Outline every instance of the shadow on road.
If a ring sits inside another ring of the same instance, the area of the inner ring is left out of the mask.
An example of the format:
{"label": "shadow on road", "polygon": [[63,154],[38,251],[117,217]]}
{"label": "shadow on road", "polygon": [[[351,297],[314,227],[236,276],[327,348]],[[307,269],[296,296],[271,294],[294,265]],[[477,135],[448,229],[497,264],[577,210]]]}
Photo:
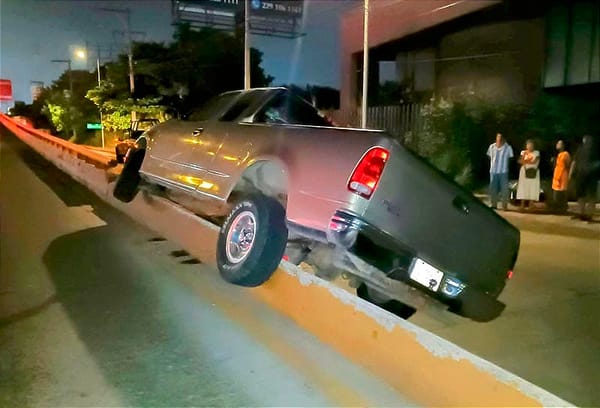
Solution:
{"label": "shadow on road", "polygon": [[[59,237],[49,245],[43,259],[55,287],[57,300],[65,309],[80,338],[109,383],[116,387],[126,400],[123,405],[158,405],[181,406],[191,405],[216,406],[229,405],[241,392],[233,387],[226,387],[228,380],[221,377],[197,345],[201,341],[201,330],[213,330],[202,326],[198,338],[182,336],[179,326],[186,323],[172,304],[177,301],[169,297],[165,288],[177,284],[169,281],[170,277],[153,271],[149,262],[144,255],[136,254],[131,242],[121,238],[117,227],[106,225]],[[135,245],[149,245],[147,241]],[[243,404],[243,399],[237,402]]]}

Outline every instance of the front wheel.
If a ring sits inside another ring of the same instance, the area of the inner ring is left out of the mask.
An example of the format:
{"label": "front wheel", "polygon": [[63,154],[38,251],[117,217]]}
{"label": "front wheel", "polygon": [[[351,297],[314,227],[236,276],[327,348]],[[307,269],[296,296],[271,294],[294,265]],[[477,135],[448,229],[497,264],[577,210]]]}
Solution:
{"label": "front wheel", "polygon": [[259,286],[269,279],[280,263],[286,247],[288,233],[284,208],[277,200],[263,195],[257,194],[243,199],[234,207],[221,228],[217,244],[217,265],[223,279],[231,283],[242,286],[251,287]]}

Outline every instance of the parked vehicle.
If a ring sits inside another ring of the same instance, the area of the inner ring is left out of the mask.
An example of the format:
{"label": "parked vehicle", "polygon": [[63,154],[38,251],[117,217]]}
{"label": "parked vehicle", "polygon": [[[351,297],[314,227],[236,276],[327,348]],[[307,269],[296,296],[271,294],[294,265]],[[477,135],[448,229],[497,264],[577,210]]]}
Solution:
{"label": "parked vehicle", "polygon": [[135,146],[135,140],[143,134],[146,130],[159,123],[159,120],[154,118],[148,118],[132,121],[129,129],[125,131],[124,136],[119,138],[115,147],[115,151],[117,163],[124,163],[124,159],[127,152],[131,147]]}
{"label": "parked vehicle", "polygon": [[171,120],[151,128],[138,139],[115,186],[114,197],[126,202],[133,200],[141,185],[156,187],[192,211],[210,217],[225,217],[218,239],[217,262],[222,277],[233,284],[256,287],[269,279],[284,255],[293,263],[308,262],[325,278],[341,276],[350,280],[360,296],[382,306],[394,302],[402,306],[408,317],[418,306],[437,305],[471,319],[485,321],[498,316],[505,306],[497,299],[511,275],[518,255],[520,235],[517,229],[433,167],[381,131],[350,129],[330,127],[310,104],[283,88],[266,88],[224,93],[184,120]]}

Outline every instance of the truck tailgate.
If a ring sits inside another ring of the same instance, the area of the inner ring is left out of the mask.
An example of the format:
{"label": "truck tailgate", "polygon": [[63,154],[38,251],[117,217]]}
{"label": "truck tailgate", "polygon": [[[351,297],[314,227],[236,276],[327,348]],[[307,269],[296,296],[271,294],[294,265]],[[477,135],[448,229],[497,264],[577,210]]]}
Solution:
{"label": "truck tailgate", "polygon": [[483,291],[493,291],[504,284],[508,271],[514,267],[519,248],[520,234],[517,229],[467,191],[463,189],[425,161],[394,142],[378,187],[365,208],[361,218],[385,232],[412,250],[415,255],[441,270],[450,273]]}

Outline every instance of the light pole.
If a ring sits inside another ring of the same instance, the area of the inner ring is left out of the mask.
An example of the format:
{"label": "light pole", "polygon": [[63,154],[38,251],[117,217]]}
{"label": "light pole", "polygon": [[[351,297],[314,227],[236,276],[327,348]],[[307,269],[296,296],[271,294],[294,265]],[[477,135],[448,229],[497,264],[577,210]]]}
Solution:
{"label": "light pole", "polygon": [[244,11],[244,89],[246,90],[250,89],[251,85],[250,64],[250,35],[249,30],[250,4],[250,0],[245,0]]}
{"label": "light pole", "polygon": [[369,6],[369,0],[364,0],[363,33],[363,75],[362,94],[361,117],[361,127],[366,129],[367,124],[368,80],[369,54],[368,36]]}
{"label": "light pole", "polygon": [[121,9],[117,8],[113,8],[99,7],[98,10],[116,13],[120,16],[121,20],[125,26],[127,36],[128,46],[128,56],[129,76],[130,92],[132,96],[135,91],[134,73],[133,62],[131,27],[130,28],[131,23],[130,19],[131,11],[129,8]]}
{"label": "light pole", "polygon": [[[100,47],[98,46],[97,56],[96,60],[97,78],[98,86],[100,89],[101,83],[100,60]],[[101,140],[102,148],[105,148],[105,138],[103,122],[103,115],[101,107],[99,106],[100,121],[101,129]],[[79,49],[75,51],[75,56],[79,58],[79,59],[83,59],[87,60],[88,53],[86,48],[85,50]]]}

